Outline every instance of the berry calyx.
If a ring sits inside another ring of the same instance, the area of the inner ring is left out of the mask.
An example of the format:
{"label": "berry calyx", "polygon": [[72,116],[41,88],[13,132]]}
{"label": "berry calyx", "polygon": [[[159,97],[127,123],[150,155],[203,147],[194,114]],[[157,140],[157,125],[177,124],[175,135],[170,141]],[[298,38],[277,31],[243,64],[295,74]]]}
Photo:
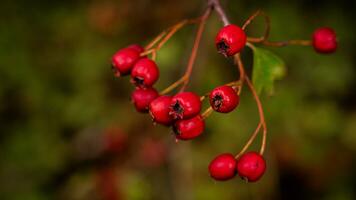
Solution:
{"label": "berry calyx", "polygon": [[200,113],[201,109],[201,104],[200,97],[194,93],[192,92],[181,92],[174,96],[171,101],[170,110],[169,115],[174,119],[187,119],[192,117],[195,116]]}
{"label": "berry calyx", "polygon": [[242,155],[237,162],[237,169],[239,176],[249,182],[254,182],[260,179],[264,173],[266,168],[266,164],[264,159],[259,153],[253,152],[249,152]]}
{"label": "berry calyx", "polygon": [[319,28],[314,31],[312,40],[314,49],[318,52],[321,53],[325,53],[325,54],[334,52],[337,48],[337,41],[336,34],[333,29],[326,27],[321,27],[323,28]]}
{"label": "berry calyx", "polygon": [[117,77],[129,74],[136,61],[140,58],[140,54],[137,50],[130,48],[124,48],[115,53],[112,57],[112,69],[114,73],[115,76]]}
{"label": "berry calyx", "polygon": [[172,124],[173,120],[169,114],[170,110],[170,106],[172,97],[168,96],[160,96],[151,102],[149,106],[149,112],[154,122],[167,126]]}
{"label": "berry calyx", "polygon": [[132,102],[134,103],[135,107],[138,112],[146,113],[148,111],[149,105],[153,100],[159,96],[158,92],[153,88],[136,88],[136,90],[132,93],[131,98]]}
{"label": "berry calyx", "polygon": [[129,46],[126,48],[130,48],[137,51],[139,54],[143,52],[144,52],[144,48],[141,46],[137,44],[133,44]]}
{"label": "berry calyx", "polygon": [[198,115],[194,117],[189,119],[181,120],[177,121],[173,126],[173,130],[175,134],[177,139],[184,140],[190,140],[195,138],[202,134],[204,130],[205,126],[204,120],[203,119],[201,115]]}
{"label": "berry calyx", "polygon": [[141,87],[149,87],[151,86],[158,80],[159,76],[159,70],[155,62],[147,58],[140,58],[142,59],[138,60],[132,69],[131,74],[131,82],[135,84],[136,86]]}
{"label": "berry calyx", "polygon": [[222,113],[226,113],[230,112],[235,109],[238,105],[239,103],[239,97],[236,92],[232,87],[224,85],[216,88],[212,90],[209,96],[209,99],[211,107],[216,111]]}
{"label": "berry calyx", "polygon": [[247,37],[244,31],[239,27],[235,25],[231,24],[220,29],[215,39],[215,44],[218,51],[218,52],[222,54],[226,57],[232,56],[241,51],[244,47],[246,43],[247,39]]}
{"label": "berry calyx", "polygon": [[209,170],[210,176],[216,180],[223,181],[233,178],[236,174],[236,161],[233,155],[229,153],[223,153],[225,154],[221,154],[214,158],[209,165]]}

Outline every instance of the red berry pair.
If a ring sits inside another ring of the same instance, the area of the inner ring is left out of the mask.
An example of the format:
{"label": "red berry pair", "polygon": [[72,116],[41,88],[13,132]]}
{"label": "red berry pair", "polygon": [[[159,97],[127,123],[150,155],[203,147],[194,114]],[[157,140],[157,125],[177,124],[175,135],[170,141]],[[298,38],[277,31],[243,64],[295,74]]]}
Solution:
{"label": "red berry pair", "polygon": [[187,140],[192,139],[198,136],[203,132],[205,125],[203,119],[199,114],[201,110],[201,104],[200,97],[194,93],[190,92],[181,92],[174,96],[161,96],[154,100],[150,103],[149,110],[153,120],[157,123],[164,125],[169,126],[173,124],[173,129],[176,135],[176,139]]}
{"label": "red berry pair", "polygon": [[223,181],[228,180],[232,178],[237,174],[242,178],[249,182],[256,182],[262,177],[264,173],[266,168],[266,164],[264,158],[259,154],[255,152],[249,152],[244,154],[236,161],[233,155],[229,153],[221,154],[212,160],[209,166],[209,172],[212,178],[216,180]]}

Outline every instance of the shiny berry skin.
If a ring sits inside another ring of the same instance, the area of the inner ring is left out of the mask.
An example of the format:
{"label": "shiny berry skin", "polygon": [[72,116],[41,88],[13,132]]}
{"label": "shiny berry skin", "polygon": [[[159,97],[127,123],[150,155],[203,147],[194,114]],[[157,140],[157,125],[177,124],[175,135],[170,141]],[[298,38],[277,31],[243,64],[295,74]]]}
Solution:
{"label": "shiny berry skin", "polygon": [[112,69],[114,72],[115,76],[119,77],[120,76],[129,74],[135,63],[140,58],[140,54],[138,51],[131,48],[124,48],[115,53],[112,58]]}
{"label": "shiny berry skin", "polygon": [[205,127],[205,123],[201,115],[198,115],[194,117],[193,118],[180,120],[176,121],[174,125],[173,126],[173,130],[175,134],[177,139],[184,140],[189,140],[193,139],[197,137],[203,133]]}
{"label": "shiny berry skin", "polygon": [[140,53],[144,52],[144,48],[141,46],[137,44],[133,44],[129,46],[126,48],[130,48],[137,51],[139,53]]}
{"label": "shiny berry skin", "polygon": [[217,49],[219,53],[223,54],[226,57],[232,56],[241,51],[244,47],[246,43],[247,39],[247,37],[244,31],[239,27],[235,25],[231,24],[220,29],[215,39],[215,44]]}
{"label": "shiny berry skin", "polygon": [[253,182],[257,181],[261,178],[264,173],[266,168],[266,164],[264,159],[259,153],[253,152],[249,152],[244,154],[238,159],[237,164],[237,171],[240,177],[244,179],[249,182]]}
{"label": "shiny berry skin", "polygon": [[151,86],[158,80],[159,76],[159,70],[155,62],[147,58],[140,58],[142,59],[138,60],[132,69],[131,74],[131,82],[135,84],[136,86],[141,87],[149,87]]}
{"label": "shiny berry skin", "polygon": [[334,52],[337,48],[337,41],[336,34],[333,29],[327,27],[323,27],[315,30],[315,31],[313,34],[312,43],[313,41],[313,46],[316,51],[320,53],[325,53],[325,54]]}
{"label": "shiny berry skin", "polygon": [[160,124],[165,125],[167,126],[172,124],[173,120],[169,114],[171,101],[172,97],[168,96],[160,96],[151,102],[149,106],[149,112],[152,117],[153,121]]}
{"label": "shiny berry skin", "polygon": [[134,103],[135,107],[138,112],[146,113],[148,111],[149,105],[151,102],[159,96],[158,92],[153,88],[136,88],[136,90],[132,93],[131,98],[132,102]]}
{"label": "shiny berry skin", "polygon": [[223,153],[225,154],[221,154],[214,158],[209,165],[209,170],[210,176],[216,180],[222,181],[227,180],[233,178],[236,174],[236,161],[233,155],[229,153]]}
{"label": "shiny berry skin", "polygon": [[223,85],[212,90],[209,96],[209,99],[211,107],[216,111],[222,113],[226,113],[230,112],[236,108],[238,106],[239,102],[239,97],[236,92],[232,87]]}
{"label": "shiny berry skin", "polygon": [[201,104],[200,97],[194,93],[192,92],[181,92],[174,96],[173,97],[171,101],[170,110],[169,114],[174,119],[187,119],[192,117],[195,116],[200,113],[201,109]]}

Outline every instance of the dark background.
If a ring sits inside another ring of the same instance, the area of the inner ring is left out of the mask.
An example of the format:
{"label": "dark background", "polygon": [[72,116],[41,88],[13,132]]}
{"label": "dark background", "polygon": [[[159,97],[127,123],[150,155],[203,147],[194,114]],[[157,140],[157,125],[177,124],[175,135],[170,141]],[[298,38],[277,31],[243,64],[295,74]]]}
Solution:
{"label": "dark background", "polygon": [[[237,177],[229,182],[215,182],[208,175],[207,166],[212,158],[222,152],[237,153],[257,125],[258,113],[251,95],[244,90],[239,108],[231,114],[214,114],[207,119],[207,128],[203,136],[194,141],[175,144],[169,129],[152,125],[149,116],[136,113],[129,100],[132,88],[127,78],[114,78],[109,66],[111,57],[115,51],[132,43],[146,44],[162,30],[183,19],[199,16],[205,5],[205,1],[182,0],[178,1],[148,0],[67,0],[55,1],[33,0],[1,0],[0,8],[0,200],[85,199],[181,199],[330,199],[347,200],[356,199],[356,98],[355,1],[269,0],[221,1],[232,23],[241,25],[248,16],[261,7],[272,19],[271,40],[308,39],[315,28],[322,26],[334,27],[338,35],[339,47],[336,53],[327,56],[318,54],[310,47],[269,48],[286,62],[288,71],[287,76],[276,83],[274,96],[262,95],[269,131],[266,157],[268,171],[258,183],[246,183]],[[189,89],[202,95],[218,85],[237,79],[237,71],[232,62],[217,54],[213,42],[214,37],[221,24],[214,13],[207,24]],[[158,53],[157,62],[162,73],[157,88],[161,90],[180,77],[185,67],[193,43],[195,26],[188,26],[172,38]],[[259,36],[263,30],[263,19],[258,19],[248,29],[248,35]],[[251,70],[251,51],[247,50],[243,54],[246,67]],[[258,150],[260,142],[259,138],[251,149]]]}

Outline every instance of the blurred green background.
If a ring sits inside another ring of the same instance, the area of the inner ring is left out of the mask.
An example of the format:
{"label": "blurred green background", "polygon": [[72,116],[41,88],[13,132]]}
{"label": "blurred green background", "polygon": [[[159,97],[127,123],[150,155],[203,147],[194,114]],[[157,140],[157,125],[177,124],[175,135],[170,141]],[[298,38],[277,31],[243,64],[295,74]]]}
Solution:
{"label": "blurred green background", "polygon": [[[356,1],[306,0],[293,1],[275,0],[221,0],[232,23],[240,24],[259,7],[271,16],[271,40],[308,39],[315,28],[322,26],[334,27],[338,35],[339,47],[336,53],[327,56],[318,54],[310,47],[288,47],[271,50],[286,61],[288,72],[286,78],[277,82],[274,96],[262,96],[269,131],[266,158],[268,171],[258,183],[246,183],[237,177],[229,182],[216,182],[209,177],[207,167],[211,159],[221,152],[237,153],[257,125],[258,119],[257,109],[251,95],[245,90],[242,95],[241,104],[235,112],[225,115],[214,113],[207,120],[207,129],[199,139],[189,142],[180,142],[176,144],[170,130],[160,126],[153,126],[149,117],[136,112],[130,102],[130,94],[133,89],[127,78],[114,78],[110,69],[110,57],[119,49],[133,43],[146,44],[162,30],[183,19],[199,16],[204,9],[205,1],[182,0],[178,1],[148,0],[66,0],[56,1],[34,0],[1,0],[0,8],[0,200],[34,200],[57,199],[75,200],[90,199],[114,200],[167,199],[191,200],[240,199],[308,199],[347,200],[356,199],[356,92],[355,19]],[[221,24],[214,13],[206,27],[189,89],[202,95],[216,86],[236,79],[238,75],[232,61],[217,54],[213,42],[214,37]],[[162,89],[180,77],[187,62],[194,37],[195,26],[188,26],[172,38],[158,53],[157,61],[162,74],[156,88]],[[248,35],[259,36],[263,30],[263,19],[258,19],[248,29]],[[246,50],[243,57],[247,67],[251,71],[251,51]],[[260,142],[259,138],[251,149],[258,150]]]}

